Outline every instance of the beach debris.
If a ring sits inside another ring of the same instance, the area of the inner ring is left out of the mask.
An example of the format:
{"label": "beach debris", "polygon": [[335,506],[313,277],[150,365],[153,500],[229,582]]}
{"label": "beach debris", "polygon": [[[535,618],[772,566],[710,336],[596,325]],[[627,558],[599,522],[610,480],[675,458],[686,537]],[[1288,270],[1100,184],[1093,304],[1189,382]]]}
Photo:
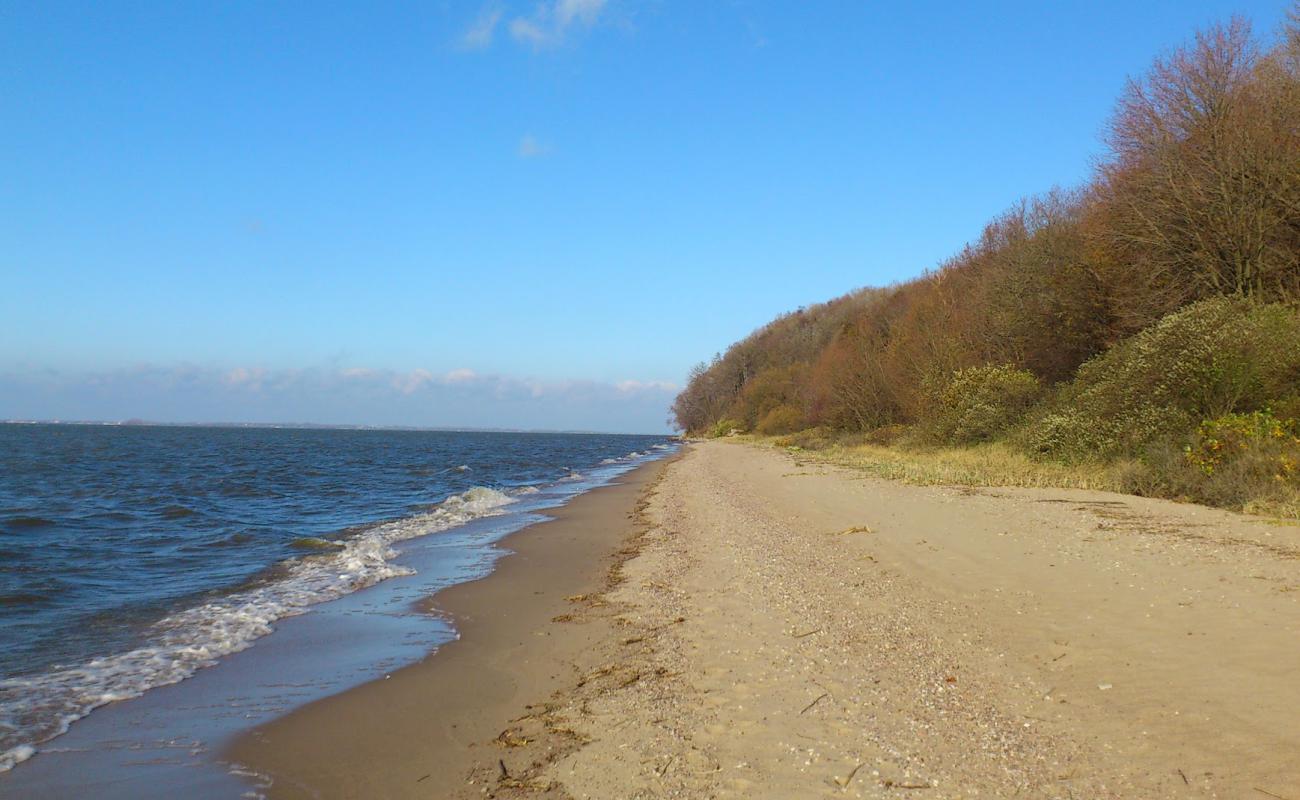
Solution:
{"label": "beach debris", "polygon": [[1290,800],[1290,798],[1285,797],[1258,787],[1252,787],[1254,791],[1258,792],[1267,796],[1275,798],[1278,800]]}
{"label": "beach debris", "polygon": [[823,631],[822,627],[802,633],[793,635],[793,638],[799,639],[804,638]]}
{"label": "beach debris", "polygon": [[1113,685],[1110,683],[1098,683],[1098,689],[1104,691],[1112,689]]}
{"label": "beach debris", "polygon": [[500,776],[500,780],[508,780],[510,777],[509,772],[505,764],[503,759],[499,759],[498,763],[499,767]]}
{"label": "beach debris", "polygon": [[548,714],[555,712],[559,707],[558,703],[550,702],[525,705],[525,709],[528,709],[528,713],[510,720],[511,723],[515,723],[530,719],[536,719]]}
{"label": "beach debris", "polygon": [[890,779],[884,779],[881,784],[886,788],[899,789],[926,789],[933,788],[932,784],[928,782],[896,782]]}
{"label": "beach debris", "polygon": [[505,729],[493,740],[497,745],[502,747],[511,748],[524,747],[532,741],[525,736],[518,734],[510,729]]}
{"label": "beach debris", "polygon": [[824,692],[812,701],[799,712],[801,715],[810,710],[822,700],[829,696],[829,693]]}
{"label": "beach debris", "polygon": [[864,766],[864,762],[860,762],[843,779],[839,778],[834,778],[834,782],[840,787],[841,791],[847,790],[849,785],[860,770]]}
{"label": "beach debris", "polygon": [[857,526],[853,526],[837,532],[833,535],[840,535],[840,536],[858,533],[875,533],[868,525],[859,525]]}
{"label": "beach debris", "polygon": [[672,626],[673,625],[683,623],[686,621],[685,617],[679,616],[672,621],[651,627],[647,630],[655,631]]}
{"label": "beach debris", "polygon": [[612,673],[617,669],[617,665],[609,664],[601,667],[589,673],[580,679],[576,685],[578,689],[583,687],[594,679],[603,677]]}

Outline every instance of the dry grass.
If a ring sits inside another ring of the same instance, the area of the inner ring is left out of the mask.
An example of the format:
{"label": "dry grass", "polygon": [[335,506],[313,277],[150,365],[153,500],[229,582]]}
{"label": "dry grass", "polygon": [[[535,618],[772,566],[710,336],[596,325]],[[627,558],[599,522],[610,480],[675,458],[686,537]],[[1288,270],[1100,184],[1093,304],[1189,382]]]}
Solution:
{"label": "dry grass", "polygon": [[[997,442],[966,447],[905,448],[867,443],[834,442],[814,449],[800,449],[796,451],[801,458],[857,469],[877,477],[924,485],[1004,486],[1074,488],[1118,491],[1125,491],[1122,467],[1118,465],[1088,464],[1068,464],[1035,460],[1005,444]],[[778,437],[743,437],[753,443],[779,447],[782,441]]]}
{"label": "dry grass", "polygon": [[758,445],[790,450],[805,462],[829,464],[857,469],[872,476],[919,485],[1000,486],[1089,489],[1164,498],[1220,507],[1249,514],[1287,519],[1300,519],[1300,494],[1269,481],[1249,480],[1240,475],[1233,491],[1212,491],[1204,476],[1187,466],[1180,451],[1172,452],[1167,459],[1129,460],[1073,463],[1034,459],[1009,444],[998,442],[962,447],[921,447],[904,437],[899,444],[887,445],[867,442],[862,435],[834,436],[822,431],[808,431],[784,437],[739,436],[732,439]]}

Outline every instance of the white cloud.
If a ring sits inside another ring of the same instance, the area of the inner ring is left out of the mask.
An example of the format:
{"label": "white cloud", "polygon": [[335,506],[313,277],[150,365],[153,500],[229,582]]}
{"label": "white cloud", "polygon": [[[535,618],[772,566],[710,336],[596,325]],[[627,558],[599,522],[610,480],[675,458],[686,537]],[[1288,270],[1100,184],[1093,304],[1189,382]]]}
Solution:
{"label": "white cloud", "polygon": [[540,141],[531,134],[526,134],[522,138],[519,144],[517,151],[519,157],[525,159],[538,158],[549,154],[551,149],[548,145]]}
{"label": "white cloud", "polygon": [[595,23],[596,19],[606,4],[606,0],[558,0],[555,6],[555,13],[562,26],[567,26],[575,20],[589,26]]}
{"label": "white cloud", "polygon": [[674,393],[678,390],[678,386],[673,383],[665,381],[651,381],[625,380],[615,384],[615,388],[619,391],[625,393],[629,393],[647,391],[660,391]]}
{"label": "white cloud", "polygon": [[531,20],[523,18],[515,18],[510,24],[509,29],[512,36],[518,41],[526,43],[538,48],[546,45],[549,40],[548,32],[537,23]]}
{"label": "white cloud", "polygon": [[510,33],[518,41],[537,49],[560,44],[574,27],[589,28],[595,25],[606,4],[606,0],[551,0],[539,4],[532,15],[515,17],[509,24]]}
{"label": "white cloud", "polygon": [[442,376],[442,381],[447,384],[464,383],[475,380],[478,376],[476,372],[471,369],[465,368],[460,368],[449,371]]}
{"label": "white cloud", "polygon": [[427,370],[417,369],[406,373],[398,373],[391,376],[390,385],[404,395],[409,395],[419,390],[434,380],[434,375]]}
{"label": "white cloud", "polygon": [[38,369],[0,370],[0,419],[149,419],[159,421],[299,422],[366,424],[533,428],[651,432],[664,429],[667,412],[677,387],[667,381],[630,379],[617,382],[581,380],[549,380],[480,373],[466,367],[438,373],[426,369],[396,370],[360,367],[273,369],[251,366],[216,368],[182,364],[169,366],[145,365],[93,373]]}
{"label": "white cloud", "polygon": [[228,371],[221,377],[221,381],[228,386],[245,388],[255,391],[260,389],[264,380],[267,376],[266,370],[259,368],[238,367]]}
{"label": "white cloud", "polygon": [[460,39],[460,46],[464,49],[471,50],[486,49],[492,44],[496,30],[503,16],[502,9],[489,5],[483,9],[472,25],[464,32]]}

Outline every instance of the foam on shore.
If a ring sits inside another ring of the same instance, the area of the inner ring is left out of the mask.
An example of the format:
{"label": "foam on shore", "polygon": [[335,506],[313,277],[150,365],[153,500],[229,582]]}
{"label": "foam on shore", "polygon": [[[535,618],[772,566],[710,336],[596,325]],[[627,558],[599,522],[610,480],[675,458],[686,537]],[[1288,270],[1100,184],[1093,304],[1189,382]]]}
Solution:
{"label": "foam on shore", "polygon": [[333,542],[313,554],[283,562],[266,582],[169,615],[148,628],[145,644],[133,650],[42,673],[0,680],[0,769],[2,773],[34,755],[39,744],[67,731],[70,725],[100,705],[140,695],[148,689],[181,681],[223,656],[243,650],[271,631],[275,620],[303,613],[314,605],[412,571],[392,563],[395,543],[453,528],[482,517],[499,514],[520,495],[531,493],[532,487],[505,492],[483,486],[449,497],[430,512],[371,527],[351,538]]}

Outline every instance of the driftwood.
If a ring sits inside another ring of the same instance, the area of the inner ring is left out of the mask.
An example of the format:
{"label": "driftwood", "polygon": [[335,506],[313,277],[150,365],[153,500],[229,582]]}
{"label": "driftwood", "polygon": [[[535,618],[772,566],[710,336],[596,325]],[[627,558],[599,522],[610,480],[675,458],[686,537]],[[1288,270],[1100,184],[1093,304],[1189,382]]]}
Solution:
{"label": "driftwood", "polygon": [[901,783],[886,779],[882,782],[885,788],[902,789],[926,789],[933,788],[929,782],[915,783]]}
{"label": "driftwood", "polygon": [[669,627],[673,625],[683,623],[686,621],[684,617],[679,616],[672,621],[651,627],[647,630],[656,631]]}
{"label": "driftwood", "polygon": [[800,715],[805,713],[816,705],[822,700],[829,696],[829,693],[823,693],[806,706],[800,711]]}
{"label": "driftwood", "polygon": [[860,762],[842,781],[836,778],[836,782],[840,785],[842,791],[846,790],[860,769],[864,766],[865,762]]}

